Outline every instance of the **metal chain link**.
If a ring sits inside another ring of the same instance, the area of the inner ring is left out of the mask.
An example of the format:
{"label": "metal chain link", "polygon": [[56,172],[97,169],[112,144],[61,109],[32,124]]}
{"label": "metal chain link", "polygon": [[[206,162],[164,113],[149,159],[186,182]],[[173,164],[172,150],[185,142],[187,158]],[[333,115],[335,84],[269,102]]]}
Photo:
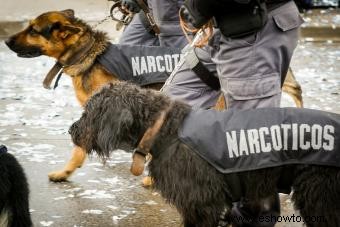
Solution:
{"label": "metal chain link", "polygon": [[91,27],[93,28],[94,29],[105,22],[112,17],[109,15],[107,16],[103,19],[99,21]]}
{"label": "metal chain link", "polygon": [[[109,19],[111,18],[113,20],[117,22],[116,29],[116,30],[120,30],[121,27],[130,23],[132,19],[133,15],[131,17],[131,13],[129,14],[124,11],[124,13],[120,7],[121,7],[121,5],[120,0],[107,0],[115,2],[111,7],[110,12],[110,14],[108,15],[103,19],[99,21],[91,27],[94,29],[105,22]],[[123,17],[120,19],[115,18],[113,15],[114,9],[117,8],[117,6],[122,14],[123,12]]]}

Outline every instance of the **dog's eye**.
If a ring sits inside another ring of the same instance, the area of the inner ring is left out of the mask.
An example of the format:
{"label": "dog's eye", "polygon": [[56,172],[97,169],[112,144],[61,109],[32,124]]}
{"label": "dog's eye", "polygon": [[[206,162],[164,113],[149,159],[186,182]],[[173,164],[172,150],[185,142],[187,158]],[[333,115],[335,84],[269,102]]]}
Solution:
{"label": "dog's eye", "polygon": [[38,36],[39,34],[37,30],[36,32],[36,30],[32,28],[29,33],[31,36]]}

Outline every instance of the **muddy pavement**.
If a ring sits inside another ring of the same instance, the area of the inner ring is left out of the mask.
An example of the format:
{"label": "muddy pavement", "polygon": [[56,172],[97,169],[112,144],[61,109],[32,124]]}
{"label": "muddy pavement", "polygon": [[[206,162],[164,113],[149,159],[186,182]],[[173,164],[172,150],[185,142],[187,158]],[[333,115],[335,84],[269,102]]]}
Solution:
{"label": "muddy pavement", "polygon": [[[72,144],[67,131],[72,122],[79,118],[81,109],[76,100],[72,87],[70,78],[66,75],[62,76],[59,86],[56,90],[47,90],[42,87],[42,82],[44,77],[53,64],[53,60],[43,57],[28,59],[19,58],[13,53],[1,42],[0,47],[0,143],[5,144],[11,153],[15,154],[23,166],[29,179],[31,191],[31,211],[35,226],[80,227],[105,226],[134,226],[138,227],[171,226],[181,226],[181,221],[175,209],[166,204],[159,194],[140,186],[141,177],[135,177],[130,174],[129,169],[131,161],[131,155],[121,151],[116,151],[105,166],[95,157],[87,160],[83,168],[79,169],[66,183],[53,183],[48,181],[47,173],[61,168],[69,158]],[[305,107],[340,113],[340,44],[327,43],[301,43],[298,48],[293,58],[292,67],[298,80],[303,87]],[[292,208],[289,196],[283,196],[282,201],[283,215],[298,215]],[[301,227],[302,223],[287,222],[276,225],[282,227]],[[285,94],[283,100],[283,106],[293,106],[293,101]]]}

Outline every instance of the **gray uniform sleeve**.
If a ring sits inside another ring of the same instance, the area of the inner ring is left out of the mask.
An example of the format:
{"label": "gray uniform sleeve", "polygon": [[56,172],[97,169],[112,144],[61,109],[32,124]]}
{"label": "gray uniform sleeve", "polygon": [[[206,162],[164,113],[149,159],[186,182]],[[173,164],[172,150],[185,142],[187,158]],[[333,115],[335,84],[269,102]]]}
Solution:
{"label": "gray uniform sleeve", "polygon": [[128,45],[136,45],[155,46],[159,46],[159,42],[158,37],[152,34],[147,31],[142,23],[140,16],[140,14],[145,12],[141,12],[137,14],[136,14],[130,23],[125,29],[122,34],[119,41],[119,44]]}

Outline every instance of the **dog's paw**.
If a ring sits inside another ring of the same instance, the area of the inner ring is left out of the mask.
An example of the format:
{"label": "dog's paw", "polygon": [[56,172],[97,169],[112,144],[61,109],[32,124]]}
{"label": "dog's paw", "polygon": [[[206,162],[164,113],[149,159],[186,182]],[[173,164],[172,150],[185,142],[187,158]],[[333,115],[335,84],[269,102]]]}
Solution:
{"label": "dog's paw", "polygon": [[71,174],[67,172],[62,170],[63,171],[58,171],[50,172],[48,175],[50,181],[56,182],[67,181],[67,179],[70,175]]}
{"label": "dog's paw", "polygon": [[145,187],[152,187],[154,182],[153,183],[153,179],[149,176],[145,176],[142,180],[142,186]]}

